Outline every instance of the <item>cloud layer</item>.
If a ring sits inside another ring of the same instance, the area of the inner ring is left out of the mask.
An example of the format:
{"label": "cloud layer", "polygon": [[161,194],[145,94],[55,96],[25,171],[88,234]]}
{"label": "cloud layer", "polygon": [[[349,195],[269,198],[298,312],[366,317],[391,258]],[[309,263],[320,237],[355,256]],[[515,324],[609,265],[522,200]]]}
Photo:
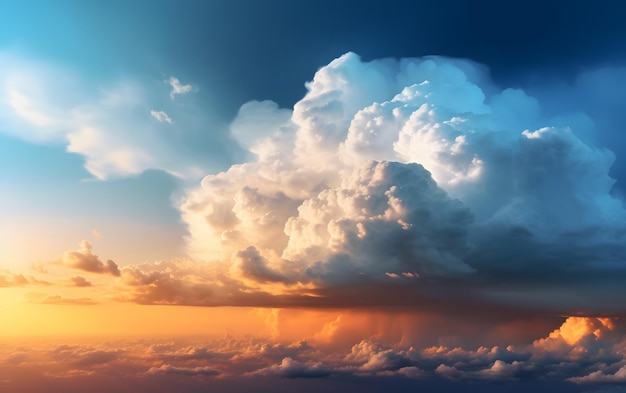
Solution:
{"label": "cloud layer", "polygon": [[55,379],[65,379],[72,387],[99,384],[107,375],[123,381],[123,386],[152,386],[166,384],[204,386],[209,383],[219,391],[228,391],[219,387],[219,381],[243,388],[248,380],[257,387],[266,385],[282,386],[295,379],[323,379],[345,388],[370,383],[391,388],[400,383],[411,388],[430,386],[445,391],[448,381],[456,382],[449,391],[458,390],[458,382],[472,382],[469,386],[478,391],[497,391],[523,381],[526,385],[535,383],[538,391],[552,391],[557,386],[566,391],[583,391],[591,387],[619,386],[624,380],[626,342],[624,338],[624,320],[570,317],[546,336],[525,344],[502,346],[420,346],[410,343],[386,343],[377,337],[361,338],[352,336],[347,347],[328,346],[315,338],[288,343],[278,342],[262,335],[241,337],[181,338],[174,340],[151,338],[97,341],[92,339],[89,344],[67,343],[33,343],[27,347],[1,343],[0,371],[9,377],[3,382],[10,391],[29,380],[41,384],[54,384]]}

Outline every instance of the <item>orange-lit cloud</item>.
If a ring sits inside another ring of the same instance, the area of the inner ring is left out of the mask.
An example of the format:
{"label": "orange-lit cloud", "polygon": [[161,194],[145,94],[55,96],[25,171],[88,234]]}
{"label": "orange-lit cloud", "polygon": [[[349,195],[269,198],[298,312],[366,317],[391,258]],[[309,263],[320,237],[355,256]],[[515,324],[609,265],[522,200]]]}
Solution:
{"label": "orange-lit cloud", "polygon": [[81,270],[92,273],[106,274],[110,274],[114,276],[120,276],[120,272],[117,264],[113,260],[108,260],[105,262],[101,261],[99,257],[92,253],[92,246],[90,242],[84,239],[81,243],[81,247],[79,251],[72,251],[66,252],[61,262],[64,265],[70,268]]}
{"label": "orange-lit cloud", "polygon": [[48,295],[43,293],[35,292],[28,292],[23,295],[24,301],[31,303],[35,303],[57,305],[94,305],[98,303],[90,298],[69,298],[58,295]]}
{"label": "orange-lit cloud", "polygon": [[31,276],[26,276],[22,274],[18,274],[7,271],[0,270],[0,288],[13,287],[19,287],[31,285],[41,285],[45,286],[50,284],[49,282],[37,279]]}
{"label": "orange-lit cloud", "polygon": [[74,276],[69,279],[69,284],[70,286],[81,287],[88,287],[92,286],[92,283],[88,281],[88,280],[81,276]]}
{"label": "orange-lit cloud", "polygon": [[[521,380],[530,381],[574,382],[580,384],[599,382],[622,383],[625,358],[624,320],[612,320],[613,328],[600,323],[597,336],[592,332],[579,338],[576,342],[568,342],[559,334],[570,330],[573,325],[595,325],[597,320],[592,318],[571,317],[551,334],[530,344],[520,345],[466,347],[422,346],[399,342],[385,343],[382,337],[367,337],[353,335],[349,346],[344,348],[329,347],[317,342],[299,341],[285,344],[277,342],[280,338],[245,335],[197,338],[151,338],[92,341],[88,344],[67,340],[62,344],[54,344],[44,341],[32,341],[28,347],[1,342],[0,372],[13,371],[7,384],[15,384],[26,375],[44,381],[48,378],[74,378],[82,384],[99,380],[99,376],[112,375],[136,383],[147,383],[158,377],[161,382],[173,381],[194,384],[212,378],[232,382],[251,379],[261,385],[277,378],[295,379],[304,378],[386,377],[415,379],[435,384],[448,380],[498,381],[502,383]],[[560,346],[550,346],[545,343],[560,339]],[[573,351],[579,354],[575,362],[571,357]]]}

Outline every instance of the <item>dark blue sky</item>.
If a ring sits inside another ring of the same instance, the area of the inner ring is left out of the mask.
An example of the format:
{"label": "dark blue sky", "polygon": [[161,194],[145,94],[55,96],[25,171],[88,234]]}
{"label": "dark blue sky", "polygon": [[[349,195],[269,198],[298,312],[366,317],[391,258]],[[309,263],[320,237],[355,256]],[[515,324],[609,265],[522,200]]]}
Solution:
{"label": "dark blue sky", "polygon": [[[5,3],[2,7],[2,29],[10,33],[0,35],[0,44],[22,43],[31,51],[54,58],[68,58],[103,74],[130,72],[132,67],[145,73],[158,73],[174,67],[183,76],[203,77],[206,85],[216,89],[228,90],[231,94],[215,103],[233,113],[243,101],[270,98],[284,106],[290,106],[304,94],[303,81],[308,80],[316,69],[347,51],[354,51],[366,60],[384,57],[416,57],[430,54],[468,58],[488,65],[496,81],[508,86],[523,85],[539,75],[571,78],[582,70],[609,64],[622,64],[626,59],[626,26],[623,22],[626,6],[616,1],[393,1],[381,2],[348,0],[304,2],[281,0],[237,0],[233,1],[123,1],[101,2],[63,1],[52,3],[35,1],[16,7]],[[10,32],[20,30],[19,40]]]}

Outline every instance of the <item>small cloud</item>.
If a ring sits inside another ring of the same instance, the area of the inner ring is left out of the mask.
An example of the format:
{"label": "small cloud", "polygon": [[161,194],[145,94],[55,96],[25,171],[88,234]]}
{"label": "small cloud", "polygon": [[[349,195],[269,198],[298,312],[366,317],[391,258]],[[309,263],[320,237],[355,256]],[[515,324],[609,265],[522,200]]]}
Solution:
{"label": "small cloud", "polygon": [[569,381],[579,384],[588,383],[626,383],[626,365],[620,368],[613,374],[605,373],[601,370],[596,371],[584,376],[580,377],[576,377],[568,378]]}
{"label": "small cloud", "polygon": [[72,345],[64,344],[56,347],[48,352],[48,355],[57,361],[68,364],[79,369],[83,369],[94,366],[106,364],[116,361],[123,351],[118,349],[104,348],[96,348],[79,345]]}
{"label": "small cloud", "polygon": [[47,295],[42,293],[34,292],[30,292],[23,295],[24,300],[29,303],[43,304],[56,305],[94,305],[99,304],[92,299],[88,298],[66,298],[59,295]]}
{"label": "small cloud", "polygon": [[173,100],[177,94],[185,94],[191,92],[193,86],[189,85],[182,85],[178,79],[174,77],[170,77],[170,78],[168,82],[172,88],[172,90],[170,93],[170,98]]}
{"label": "small cloud", "polygon": [[93,273],[108,274],[118,277],[120,276],[120,272],[116,263],[110,259],[104,262],[99,259],[99,257],[91,252],[92,246],[89,241],[83,240],[81,243],[81,250],[68,252],[64,256],[62,260],[62,264],[71,268]]}
{"label": "small cloud", "polygon": [[45,281],[39,280],[31,276],[26,276],[22,274],[17,274],[6,271],[0,271],[0,288],[5,287],[21,287],[29,285],[50,285],[50,283]]}
{"label": "small cloud", "polygon": [[276,364],[265,368],[260,369],[252,373],[252,375],[275,376],[279,376],[285,378],[318,378],[330,376],[331,370],[325,367],[319,362],[311,363],[313,362],[303,363],[295,360],[289,357],[287,357],[282,360],[280,364]]}
{"label": "small cloud", "polygon": [[102,237],[101,233],[96,229],[93,229],[92,232],[93,237],[98,239]]}
{"label": "small cloud", "polygon": [[199,376],[213,376],[221,373],[217,370],[213,369],[209,367],[176,367],[168,364],[164,364],[159,367],[153,367],[149,369],[146,373],[146,375],[157,375],[174,374],[178,375]]}
{"label": "small cloud", "polygon": [[92,283],[85,279],[84,277],[80,276],[74,276],[76,277],[71,277],[70,280],[69,286],[76,287],[88,287],[92,286]]}
{"label": "small cloud", "polygon": [[53,378],[70,378],[90,376],[94,375],[95,371],[90,370],[70,369],[72,370],[57,372],[45,372],[44,375],[45,376]]}
{"label": "small cloud", "polygon": [[151,110],[150,115],[158,121],[161,122],[166,122],[170,124],[172,124],[172,120],[168,115],[167,113],[163,111],[159,111]]}

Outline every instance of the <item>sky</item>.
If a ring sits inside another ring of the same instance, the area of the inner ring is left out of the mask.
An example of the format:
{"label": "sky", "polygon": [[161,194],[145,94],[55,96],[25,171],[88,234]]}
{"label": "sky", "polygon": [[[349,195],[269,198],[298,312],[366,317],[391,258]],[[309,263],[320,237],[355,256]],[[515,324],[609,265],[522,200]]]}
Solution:
{"label": "sky", "polygon": [[625,8],[613,1],[301,1],[26,1],[0,2],[0,388],[3,392],[154,391],[258,391],[367,391],[419,389],[436,392],[556,391],[622,393],[626,382],[626,149],[622,120],[626,96]]}

